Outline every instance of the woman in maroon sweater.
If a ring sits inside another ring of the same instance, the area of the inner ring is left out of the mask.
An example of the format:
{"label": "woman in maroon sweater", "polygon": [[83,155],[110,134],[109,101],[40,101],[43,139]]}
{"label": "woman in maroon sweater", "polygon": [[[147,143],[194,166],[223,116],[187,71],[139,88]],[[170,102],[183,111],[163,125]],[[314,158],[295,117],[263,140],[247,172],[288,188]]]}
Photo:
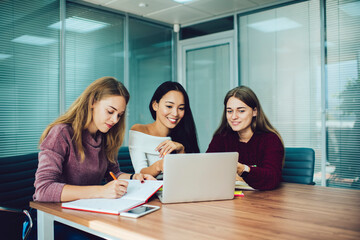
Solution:
{"label": "woman in maroon sweater", "polygon": [[281,136],[277,131],[270,123],[262,109],[259,101],[254,92],[249,87],[241,86],[233,89],[228,92],[224,100],[224,110],[221,124],[214,134],[213,138],[208,148],[207,152],[238,152],[239,156],[237,168],[237,180],[243,180],[252,187],[259,190],[268,190],[276,188],[281,181],[282,168],[284,157],[284,147]]}

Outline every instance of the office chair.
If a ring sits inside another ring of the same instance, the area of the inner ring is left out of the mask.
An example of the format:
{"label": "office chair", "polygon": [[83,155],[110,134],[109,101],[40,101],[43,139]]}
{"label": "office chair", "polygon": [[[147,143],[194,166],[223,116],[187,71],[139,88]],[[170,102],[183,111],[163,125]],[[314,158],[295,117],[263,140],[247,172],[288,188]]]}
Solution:
{"label": "office chair", "polygon": [[38,163],[38,153],[34,152],[29,154],[0,158],[0,227],[1,228],[0,235],[0,239],[21,239],[21,234],[23,231],[23,225],[25,218],[28,223],[26,230],[22,235],[22,239],[26,239],[31,231],[33,222],[28,211],[30,210],[29,201],[32,201],[32,196],[35,190],[34,186],[35,174]]}
{"label": "office chair", "polygon": [[[25,240],[27,239],[30,233],[33,226],[33,223],[32,218],[28,211],[26,210],[22,210],[13,208],[9,208],[0,206],[0,211],[4,212],[8,212],[16,214],[23,214],[27,217],[28,221],[28,225],[25,227],[24,227],[25,230],[24,231],[22,234],[22,239]],[[19,221],[20,220],[19,224],[21,224],[22,225],[23,223],[22,219],[20,217]],[[20,228],[23,228],[21,225]]]}
{"label": "office chair", "polygon": [[120,170],[123,172],[130,173],[130,174],[135,172],[132,164],[130,156],[129,149],[128,147],[122,147],[119,149],[118,156],[118,160],[117,158],[120,168]]}
{"label": "office chair", "polygon": [[314,185],[313,179],[314,171],[315,153],[312,148],[285,148],[285,164],[282,171],[282,177],[284,182],[296,183]]}

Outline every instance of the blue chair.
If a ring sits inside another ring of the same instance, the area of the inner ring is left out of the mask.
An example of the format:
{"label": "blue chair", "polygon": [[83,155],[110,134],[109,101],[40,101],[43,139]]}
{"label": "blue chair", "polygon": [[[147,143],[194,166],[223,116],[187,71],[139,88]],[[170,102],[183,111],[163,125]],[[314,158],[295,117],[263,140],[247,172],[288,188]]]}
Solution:
{"label": "blue chair", "polygon": [[285,164],[282,171],[282,177],[284,182],[296,183],[314,185],[313,178],[314,173],[315,153],[312,148],[285,148]]}

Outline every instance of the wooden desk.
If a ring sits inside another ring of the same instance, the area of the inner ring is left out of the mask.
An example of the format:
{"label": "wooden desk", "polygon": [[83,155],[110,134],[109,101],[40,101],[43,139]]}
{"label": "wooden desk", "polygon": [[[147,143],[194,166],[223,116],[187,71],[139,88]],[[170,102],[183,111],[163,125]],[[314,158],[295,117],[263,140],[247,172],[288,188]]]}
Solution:
{"label": "wooden desk", "polygon": [[[298,239],[360,239],[360,191],[353,190],[284,183],[279,189],[271,191],[245,191],[245,197],[232,200],[193,203],[167,204],[162,205],[156,198],[148,204],[161,205],[161,209],[138,219],[134,219],[111,215],[94,213],[63,209],[59,203],[45,203],[31,202],[29,206],[38,209],[38,229],[39,239],[52,239],[52,222],[45,219],[56,220],[101,236],[113,239],[196,239]],[[51,235],[46,235],[46,229]]]}

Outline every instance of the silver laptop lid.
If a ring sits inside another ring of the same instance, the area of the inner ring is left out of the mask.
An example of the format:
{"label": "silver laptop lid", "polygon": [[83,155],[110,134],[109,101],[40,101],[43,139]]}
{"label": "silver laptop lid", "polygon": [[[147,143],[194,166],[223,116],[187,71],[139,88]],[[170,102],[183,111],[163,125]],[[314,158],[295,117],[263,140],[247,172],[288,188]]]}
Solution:
{"label": "silver laptop lid", "polygon": [[186,154],[169,154],[164,157],[164,172],[162,197],[161,202],[166,203],[202,201],[219,200],[232,199],[234,196],[236,169],[238,158],[238,152],[229,152],[225,153],[208,153]]}

